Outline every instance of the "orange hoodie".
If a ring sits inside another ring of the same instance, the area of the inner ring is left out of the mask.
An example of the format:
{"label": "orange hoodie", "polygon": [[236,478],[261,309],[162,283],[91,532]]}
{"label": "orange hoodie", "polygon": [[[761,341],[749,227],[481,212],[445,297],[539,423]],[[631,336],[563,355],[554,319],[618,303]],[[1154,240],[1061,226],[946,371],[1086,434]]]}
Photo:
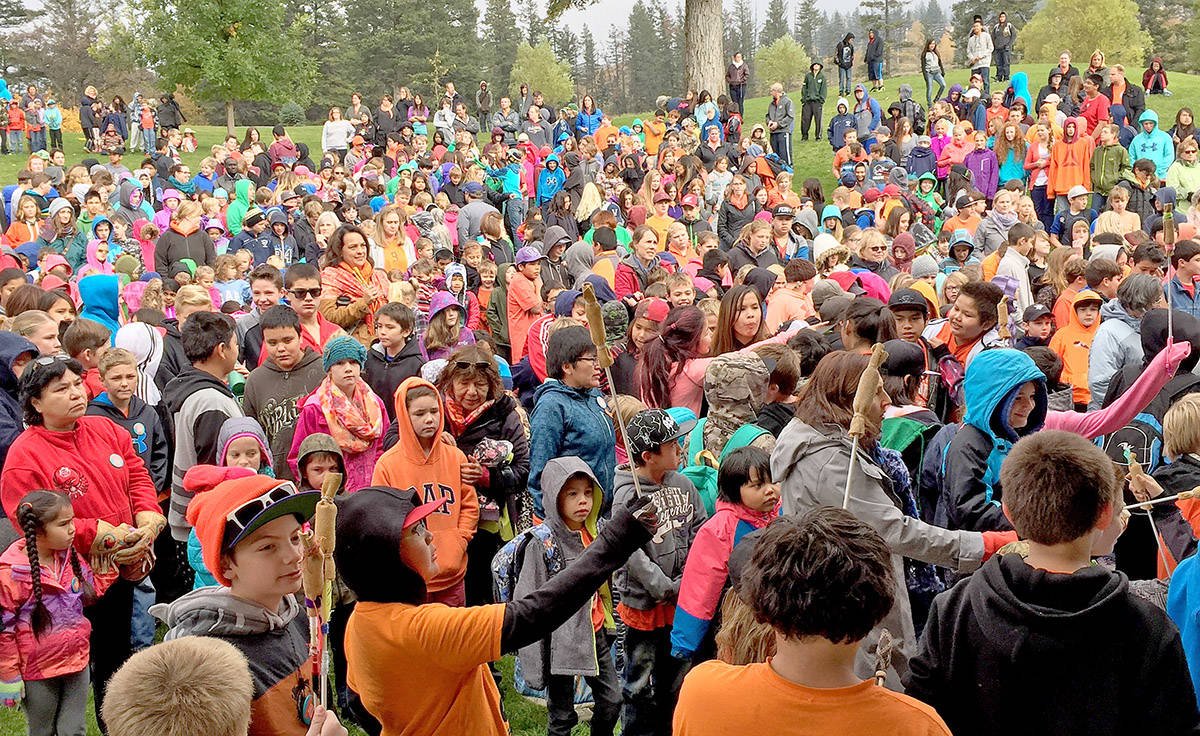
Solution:
{"label": "orange hoodie", "polygon": [[1049,347],[1062,359],[1064,366],[1060,381],[1070,384],[1073,388],[1073,401],[1077,404],[1087,404],[1090,399],[1090,392],[1088,388],[1088,363],[1091,344],[1100,324],[1099,314],[1090,327],[1084,327],[1079,320],[1077,309],[1081,304],[1090,302],[1100,306],[1105,301],[1101,295],[1093,291],[1081,291],[1073,299],[1067,325],[1056,332],[1052,338]]}
{"label": "orange hoodie", "polygon": [[[399,434],[399,442],[382,455],[375,467],[372,483],[419,494],[424,503],[444,498],[444,506],[426,518],[426,523],[433,536],[439,572],[433,579],[427,581],[427,590],[432,593],[443,591],[459,583],[465,575],[467,545],[476,532],[479,518],[479,505],[474,487],[460,482],[460,466],[467,458],[461,450],[440,440],[445,426],[445,409],[441,397],[432,384],[418,377],[410,377],[399,386],[394,397]],[[426,387],[433,390],[439,404],[439,420],[436,438],[428,454],[423,450],[409,419],[406,400],[408,392],[418,387]]]}
{"label": "orange hoodie", "polygon": [[[1095,145],[1094,141],[1086,135],[1087,123],[1083,118],[1068,118],[1064,125],[1064,137],[1052,145],[1048,173],[1049,178],[1045,197],[1050,198],[1060,195],[1065,196],[1073,185],[1081,185],[1086,189],[1091,190],[1090,164]],[[1075,123],[1076,133],[1068,140],[1065,130],[1069,123]]]}

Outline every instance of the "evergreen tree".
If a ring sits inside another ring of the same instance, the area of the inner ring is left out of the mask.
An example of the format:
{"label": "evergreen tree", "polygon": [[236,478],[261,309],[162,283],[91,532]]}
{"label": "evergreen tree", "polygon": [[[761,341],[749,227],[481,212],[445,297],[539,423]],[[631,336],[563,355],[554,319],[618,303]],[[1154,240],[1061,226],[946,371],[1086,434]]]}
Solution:
{"label": "evergreen tree", "polygon": [[756,46],[756,40],[755,27],[751,5],[749,0],[735,0],[727,21],[725,25],[725,58],[731,58],[734,53],[741,52],[747,60],[753,56]]}
{"label": "evergreen tree", "polygon": [[797,0],[794,24],[794,37],[805,49],[811,57],[820,56],[816,44],[824,17],[822,13],[817,9],[816,0]]}
{"label": "evergreen tree", "polygon": [[548,25],[546,13],[538,0],[518,0],[520,20],[520,27],[524,29],[525,40],[533,47],[547,38],[546,31]]}
{"label": "evergreen tree", "polygon": [[1197,68],[1189,57],[1189,50],[1194,47],[1196,11],[1196,5],[1190,2],[1179,2],[1175,0],[1140,0],[1138,4],[1140,24],[1150,33],[1152,41],[1151,49],[1153,55],[1162,57],[1165,66],[1169,69],[1182,67],[1189,69]]}
{"label": "evergreen tree", "polygon": [[595,40],[589,27],[585,26],[580,36],[581,48],[581,55],[579,71],[575,81],[585,93],[595,94],[599,86],[600,66],[598,51]]}
{"label": "evergreen tree", "polygon": [[[823,61],[826,67],[830,67],[836,46],[846,33],[856,31],[855,27],[851,23],[851,19],[842,13],[836,11],[831,15],[825,16],[825,20],[819,27],[816,43],[817,47],[817,53],[813,55],[813,59]],[[836,72],[834,72],[834,81],[836,81]]]}
{"label": "evergreen tree", "polygon": [[[947,16],[944,8],[939,0],[927,0],[917,13],[918,18],[925,30],[927,34],[939,35],[944,28],[947,22]],[[1010,14],[1010,22],[1013,20]]]}
{"label": "evergreen tree", "polygon": [[486,67],[482,71],[482,78],[488,80],[493,90],[506,90],[510,83],[512,66],[516,56],[517,47],[522,39],[522,34],[518,26],[509,0],[487,0],[485,12],[482,19],[480,53],[486,60]]}
{"label": "evergreen tree", "polygon": [[630,13],[624,59],[628,69],[629,102],[633,109],[644,110],[652,108],[656,95],[662,92],[660,70],[664,59],[670,59],[661,53],[657,21],[649,5],[643,0],[637,0]]}
{"label": "evergreen tree", "polygon": [[781,38],[789,35],[789,12],[785,0],[769,0],[763,24],[759,34],[759,46],[766,46]]}
{"label": "evergreen tree", "polygon": [[[884,42],[885,70],[898,59],[905,36],[905,31],[908,24],[906,6],[906,0],[862,0],[859,4],[863,12],[862,20],[864,31],[874,29],[876,33]],[[864,53],[867,42],[865,32],[860,35]]]}

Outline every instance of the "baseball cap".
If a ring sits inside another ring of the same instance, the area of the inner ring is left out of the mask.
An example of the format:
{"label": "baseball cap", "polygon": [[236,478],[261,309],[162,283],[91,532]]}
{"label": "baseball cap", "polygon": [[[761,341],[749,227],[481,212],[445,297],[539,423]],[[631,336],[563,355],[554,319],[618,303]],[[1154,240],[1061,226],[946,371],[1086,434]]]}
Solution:
{"label": "baseball cap", "polygon": [[1051,315],[1052,311],[1045,305],[1036,303],[1026,308],[1022,317],[1022,322],[1031,322],[1045,316]]}
{"label": "baseball cap", "polygon": [[518,250],[515,256],[515,265],[518,265],[535,262],[545,258],[544,254],[536,248],[532,246],[524,246]]}
{"label": "baseball cap", "polygon": [[658,298],[649,298],[645,300],[646,302],[645,319],[658,323],[661,323],[668,315],[670,308],[666,301]]}
{"label": "baseball cap", "polygon": [[1091,192],[1085,187],[1081,185],[1073,185],[1068,191],[1067,196],[1068,200],[1080,196],[1091,194]]}
{"label": "baseball cap", "polygon": [[697,196],[693,194],[688,194],[683,197],[681,202],[682,206],[687,207],[694,207],[699,206],[699,200]]}
{"label": "baseball cap", "polygon": [[921,375],[927,367],[924,352],[919,345],[899,339],[893,339],[884,343],[884,348],[888,356],[881,367],[881,373],[894,377]]}
{"label": "baseball cap", "polygon": [[894,184],[889,184],[884,187],[883,192],[883,197],[899,197],[903,195],[898,185]]}
{"label": "baseball cap", "polygon": [[195,494],[186,511],[187,521],[193,526],[200,542],[204,562],[216,579],[224,585],[230,584],[221,571],[220,556],[270,522],[289,515],[295,515],[301,523],[311,518],[321,496],[320,492],[299,492],[293,483],[259,475],[246,468],[197,465],[189,469],[184,478],[184,487]]}
{"label": "baseball cap", "polygon": [[664,189],[659,189],[653,196],[653,204],[657,204],[661,202],[670,202],[672,197],[663,190]]}
{"label": "baseball cap", "polygon": [[471,181],[463,185],[462,190],[468,194],[479,194],[483,192],[483,186],[478,182]]}
{"label": "baseball cap", "polygon": [[261,209],[254,207],[247,212],[243,218],[243,227],[250,228],[266,220],[266,215]]}
{"label": "baseball cap", "polygon": [[893,309],[917,309],[927,316],[929,313],[929,306],[925,297],[915,290],[906,288],[896,290],[891,296],[888,301],[887,306]]}
{"label": "baseball cap", "polygon": [[790,205],[784,204],[777,204],[772,213],[774,218],[795,218],[795,211]]}
{"label": "baseball cap", "polygon": [[881,191],[876,188],[871,188],[862,194],[863,203],[868,204],[872,204],[880,199],[882,195]]}
{"label": "baseball cap", "polygon": [[975,243],[970,231],[964,228],[959,228],[954,230],[950,242],[950,246],[952,247],[957,244],[967,244],[974,247]]}
{"label": "baseball cap", "polygon": [[631,458],[640,458],[642,452],[653,451],[662,445],[680,438],[688,433],[695,425],[695,420],[686,421],[681,424],[662,409],[650,409],[638,413],[627,422],[625,430],[625,444]]}

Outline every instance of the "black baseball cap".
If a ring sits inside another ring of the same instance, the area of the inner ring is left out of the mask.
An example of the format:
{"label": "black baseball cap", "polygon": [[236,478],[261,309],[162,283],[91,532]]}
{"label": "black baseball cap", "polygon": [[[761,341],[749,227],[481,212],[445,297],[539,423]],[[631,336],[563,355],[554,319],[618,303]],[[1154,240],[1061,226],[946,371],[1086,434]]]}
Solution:
{"label": "black baseball cap", "polygon": [[924,296],[915,290],[905,288],[894,291],[888,301],[887,306],[891,309],[895,310],[900,309],[915,309],[921,311],[927,318],[929,314],[929,306],[928,302]]}
{"label": "black baseball cap", "polygon": [[1052,315],[1052,311],[1046,306],[1042,304],[1033,304],[1024,310],[1022,322],[1031,322],[1048,315]]}
{"label": "black baseball cap", "polygon": [[898,339],[892,339],[883,344],[888,356],[881,367],[881,373],[888,376],[898,377],[922,374],[926,367],[926,360],[924,352],[919,345]]}
{"label": "black baseball cap", "polygon": [[640,458],[642,452],[654,451],[662,445],[685,436],[695,425],[697,420],[689,420],[680,424],[663,409],[650,409],[637,413],[626,425],[625,445],[631,458]]}
{"label": "black baseball cap", "polygon": [[795,211],[790,205],[784,204],[779,204],[773,209],[772,214],[774,218],[795,218]]}

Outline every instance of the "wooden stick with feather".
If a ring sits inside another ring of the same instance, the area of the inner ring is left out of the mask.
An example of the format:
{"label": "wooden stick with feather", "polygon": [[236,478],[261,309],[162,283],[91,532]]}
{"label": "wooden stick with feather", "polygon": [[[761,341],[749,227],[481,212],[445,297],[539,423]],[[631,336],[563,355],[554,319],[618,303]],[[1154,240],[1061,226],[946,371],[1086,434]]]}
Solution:
{"label": "wooden stick with feather", "polygon": [[[1153,517],[1153,510],[1147,506],[1144,509],[1155,539],[1156,545],[1160,560],[1167,575],[1168,579],[1173,572],[1160,534]],[[1124,452],[1128,468],[1127,476],[1131,480],[1146,475],[1141,465],[1134,457],[1130,449],[1126,448]],[[1122,509],[1123,513],[1131,513],[1131,508],[1127,506]]]}
{"label": "wooden stick with feather", "polygon": [[[1168,258],[1167,284],[1174,278],[1174,260],[1172,256],[1175,246],[1177,236],[1173,212],[1175,203],[1164,203],[1163,208],[1163,245]],[[1170,345],[1173,340],[1173,310],[1168,303],[1167,318],[1167,344]]]}
{"label": "wooden stick with feather", "polygon": [[337,509],[333,499],[341,485],[343,476],[339,473],[331,472],[325,475],[310,531],[306,535],[306,551],[303,566],[303,584],[306,608],[310,624],[310,652],[313,662],[313,678],[320,681],[319,702],[327,707],[327,690],[330,655],[328,649],[329,622],[332,606],[332,588],[336,573],[333,557]]}
{"label": "wooden stick with feather", "polygon": [[873,345],[868,363],[859,379],[853,402],[853,414],[848,433],[852,438],[851,454],[844,491],[843,510],[848,508],[853,471],[857,460],[857,454],[861,440],[866,431],[866,417],[874,402],[882,381],[879,368],[887,357],[887,353],[881,342]]}
{"label": "wooden stick with feather", "polygon": [[1000,339],[1004,341],[1006,346],[1011,346],[1012,342],[1012,334],[1009,326],[1010,316],[1007,297],[1002,297],[997,305],[998,321],[997,328]]}

